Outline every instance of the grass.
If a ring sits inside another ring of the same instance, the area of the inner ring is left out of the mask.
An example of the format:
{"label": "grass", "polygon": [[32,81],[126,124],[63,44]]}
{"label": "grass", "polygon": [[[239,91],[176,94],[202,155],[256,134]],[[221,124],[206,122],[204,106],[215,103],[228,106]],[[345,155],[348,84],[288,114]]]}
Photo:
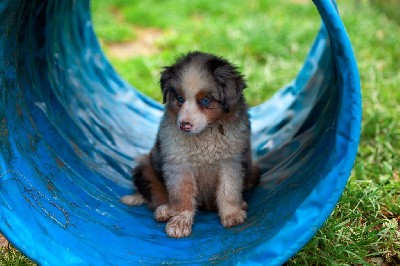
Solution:
{"label": "grass", "polygon": [[20,253],[14,248],[12,246],[8,246],[6,247],[0,248],[0,265],[3,266],[32,266],[36,264],[34,263]]}
{"label": "grass", "polygon": [[[170,64],[175,57],[190,50],[197,49],[222,55],[235,63],[247,77],[249,86],[245,96],[252,107],[264,101],[293,78],[301,66],[319,27],[320,19],[315,7],[309,1],[280,1],[276,0],[262,1],[203,1],[197,0],[165,1],[95,0],[92,4],[93,18],[96,32],[107,55],[117,70],[126,80],[157,100],[161,100],[158,83],[158,74],[162,66]],[[363,116],[361,141],[356,162],[349,182],[338,205],[324,226],[300,252],[287,263],[291,265],[400,265],[400,90],[400,65],[399,24],[382,13],[380,9],[364,0],[352,1],[338,0],[339,9],[353,45],[360,71],[363,94]],[[143,56],[137,55],[126,58],[115,56],[112,51],[112,46],[141,41],[141,32],[147,29],[157,29],[161,34],[153,44],[156,52]],[[5,261],[0,256],[0,266]],[[8,265],[25,265],[21,264],[3,264]]]}
{"label": "grass", "polygon": [[382,11],[388,16],[392,19],[398,21],[396,22],[400,23],[400,1],[396,0],[372,0],[373,4]]}

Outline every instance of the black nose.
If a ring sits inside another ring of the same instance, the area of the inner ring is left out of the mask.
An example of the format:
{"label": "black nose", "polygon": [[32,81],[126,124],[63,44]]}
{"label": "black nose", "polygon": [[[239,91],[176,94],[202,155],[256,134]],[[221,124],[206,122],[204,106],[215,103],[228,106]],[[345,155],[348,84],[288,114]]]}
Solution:
{"label": "black nose", "polygon": [[181,130],[186,132],[190,132],[190,131],[192,128],[193,127],[191,123],[187,122],[183,121],[185,122],[181,122],[180,124],[180,128]]}

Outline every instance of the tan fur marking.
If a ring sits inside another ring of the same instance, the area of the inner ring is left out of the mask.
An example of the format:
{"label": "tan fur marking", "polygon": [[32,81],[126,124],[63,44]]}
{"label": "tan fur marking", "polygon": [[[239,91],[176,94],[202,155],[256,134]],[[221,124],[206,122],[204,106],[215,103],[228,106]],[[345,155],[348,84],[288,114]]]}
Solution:
{"label": "tan fur marking", "polygon": [[169,197],[169,204],[171,209],[176,212],[189,211],[194,211],[195,207],[196,188],[191,174],[184,174],[180,182],[176,186],[170,194]]}
{"label": "tan fur marking", "polygon": [[151,183],[152,196],[151,205],[151,209],[154,209],[161,205],[168,203],[168,194],[165,189],[159,181],[158,179],[157,182]]}
{"label": "tan fur marking", "polygon": [[147,204],[149,204],[149,208],[154,210],[155,209],[159,206],[168,203],[168,194],[164,185],[160,182],[154,169],[150,163],[150,160],[147,156],[147,159],[143,162],[144,166],[143,170],[143,174],[147,179],[150,183],[151,191],[151,201]]}
{"label": "tan fur marking", "polygon": [[210,98],[212,97],[208,94],[211,94],[207,91],[205,90],[201,90],[197,92],[195,96],[195,98],[198,102],[199,101],[202,99],[208,97],[206,98]]}
{"label": "tan fur marking", "polygon": [[196,98],[196,102],[199,103],[202,99],[207,98],[211,101],[209,107],[201,107],[201,105],[199,109],[207,118],[208,124],[212,124],[216,122],[226,115],[222,108],[221,104],[217,102],[217,100],[212,97],[209,91],[205,90],[200,90],[202,91],[197,92],[195,98]]}

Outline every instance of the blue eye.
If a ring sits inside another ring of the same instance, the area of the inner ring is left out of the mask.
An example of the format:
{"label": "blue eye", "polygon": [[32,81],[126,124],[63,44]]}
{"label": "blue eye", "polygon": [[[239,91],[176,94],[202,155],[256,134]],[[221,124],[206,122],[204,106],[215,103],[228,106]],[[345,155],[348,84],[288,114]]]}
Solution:
{"label": "blue eye", "polygon": [[208,98],[205,98],[201,99],[199,103],[200,103],[201,106],[205,107],[209,107],[210,105],[210,100]]}
{"label": "blue eye", "polygon": [[185,103],[184,102],[184,98],[182,96],[178,95],[179,96],[176,96],[177,101],[181,104]]}

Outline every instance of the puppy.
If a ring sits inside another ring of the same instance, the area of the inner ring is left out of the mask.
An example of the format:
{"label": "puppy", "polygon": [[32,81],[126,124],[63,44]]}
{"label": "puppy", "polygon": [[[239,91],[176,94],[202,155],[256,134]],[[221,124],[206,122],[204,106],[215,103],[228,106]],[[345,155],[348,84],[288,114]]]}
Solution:
{"label": "puppy", "polygon": [[129,205],[147,204],[154,211],[154,218],[160,222],[167,222],[166,233],[169,237],[178,238],[185,237],[191,234],[193,221],[196,209],[214,210],[218,212],[223,226],[230,227],[243,223],[246,219],[247,204],[242,197],[243,191],[256,185],[259,179],[258,170],[252,163],[250,148],[250,123],[246,104],[242,93],[246,86],[244,78],[231,63],[220,57],[200,52],[191,52],[177,60],[175,64],[169,67],[165,67],[161,74],[160,83],[166,110],[161,120],[155,144],[150,153],[141,157],[133,171],[133,180],[137,190],[135,194],[122,197],[122,202]]}

